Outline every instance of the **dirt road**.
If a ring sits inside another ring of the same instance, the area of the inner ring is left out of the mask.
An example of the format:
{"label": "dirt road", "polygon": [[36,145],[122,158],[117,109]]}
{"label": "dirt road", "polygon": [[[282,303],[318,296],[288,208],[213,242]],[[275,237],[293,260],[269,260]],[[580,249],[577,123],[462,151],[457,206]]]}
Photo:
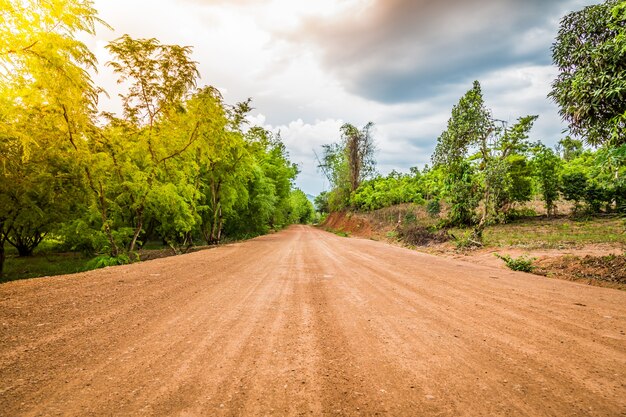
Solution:
{"label": "dirt road", "polygon": [[187,255],[63,277],[27,280],[0,285],[0,416],[89,415],[227,416],[296,415],[489,416],[626,416],[626,292],[586,286],[431,256],[368,240],[343,238],[302,225],[270,236]]}

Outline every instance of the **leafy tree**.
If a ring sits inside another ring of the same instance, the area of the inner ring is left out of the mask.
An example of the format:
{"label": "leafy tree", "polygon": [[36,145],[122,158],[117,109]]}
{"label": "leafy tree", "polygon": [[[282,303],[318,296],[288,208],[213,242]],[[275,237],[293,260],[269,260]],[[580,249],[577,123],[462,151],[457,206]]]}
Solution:
{"label": "leafy tree", "polygon": [[[66,215],[81,183],[76,178],[76,163],[80,162],[80,158],[71,158],[68,149],[78,149],[81,143],[77,138],[93,127],[92,118],[95,111],[99,89],[94,86],[87,69],[95,69],[96,59],[84,43],[76,39],[78,33],[94,34],[96,23],[101,23],[91,2],[86,0],[16,1],[0,0],[0,117],[0,158],[3,207],[0,211],[0,241],[3,253],[5,241],[13,242],[23,256],[30,254],[45,235],[55,228],[55,223]],[[0,274],[2,270],[4,256],[0,256]]]}
{"label": "leafy tree", "polygon": [[315,210],[312,203],[308,199],[305,193],[299,189],[295,189],[290,193],[289,206],[290,206],[288,214],[289,219],[289,223],[294,223],[307,224],[313,221]]}
{"label": "leafy tree", "polygon": [[476,80],[472,88],[464,95],[454,107],[446,129],[439,138],[432,158],[435,166],[443,166],[445,174],[445,192],[451,206],[450,218],[451,224],[469,224],[473,222],[474,212],[481,198],[475,198],[478,194],[478,184],[473,175],[475,170],[466,160],[470,148],[486,141],[495,129],[490,112],[484,105],[480,84]]}
{"label": "leafy tree", "polygon": [[363,182],[352,195],[351,200],[351,206],[359,210],[374,210],[397,204],[406,203],[419,203],[423,202],[420,185],[419,171],[417,175],[403,174],[393,171],[385,177],[380,176]]}
{"label": "leafy tree", "polygon": [[315,207],[316,211],[323,214],[328,213],[330,212],[329,201],[328,203],[329,194],[327,191],[323,191],[315,197],[314,202]]}
{"label": "leafy tree", "polygon": [[588,186],[588,177],[582,172],[573,172],[569,173],[564,173],[561,178],[561,191],[565,200],[572,201],[574,204],[574,212],[578,211],[580,201],[585,197]]}
{"label": "leafy tree", "polygon": [[[194,86],[198,75],[195,62],[190,59],[191,48],[174,45],[162,45],[155,39],[133,39],[125,35],[106,46],[113,56],[113,61],[108,63],[119,77],[118,82],[128,84],[127,94],[121,94],[124,112],[124,123],[119,123],[125,136],[135,138],[134,150],[146,153],[144,157],[137,155],[131,175],[132,179],[126,178],[124,187],[128,194],[134,231],[127,250],[133,251],[145,224],[146,205],[150,194],[159,189],[158,184],[162,170],[167,170],[167,162],[178,157],[192,145],[198,137],[199,121],[181,125],[168,124],[168,119],[176,116],[182,110],[183,100]],[[96,187],[92,187],[98,201],[102,201],[101,193]],[[114,256],[118,250],[112,245]]]}
{"label": "leafy tree", "polygon": [[525,155],[515,153],[509,156],[506,160],[507,171],[504,181],[504,188],[498,196],[497,205],[499,211],[506,213],[513,204],[526,202],[531,200],[533,191],[532,186],[532,168]]}
{"label": "leafy tree", "polygon": [[572,160],[580,156],[583,152],[583,144],[581,140],[572,139],[569,135],[567,137],[559,141],[557,148],[559,149],[563,160],[567,162]]}
{"label": "leafy tree", "polygon": [[[472,89],[465,94],[454,107],[446,129],[439,138],[433,157],[434,165],[444,167],[446,178],[446,195],[451,205],[451,223],[456,224],[468,224],[472,222],[475,211],[481,200],[483,209],[479,220],[474,229],[474,239],[478,240],[482,239],[482,232],[489,220],[495,216],[497,209],[502,207],[511,200],[511,196],[505,194],[511,187],[510,183],[513,179],[511,169],[512,155],[524,151],[527,145],[528,134],[538,116],[523,116],[511,127],[498,126],[490,111],[485,106],[479,81],[475,81]],[[470,151],[476,152],[470,157]],[[478,177],[472,178],[475,172]]]}
{"label": "leafy tree", "polygon": [[532,161],[533,171],[547,211],[548,216],[556,214],[556,202],[558,199],[560,184],[559,178],[561,169],[561,161],[553,150],[538,142],[532,149],[533,157]]}
{"label": "leafy tree", "polygon": [[363,180],[374,174],[376,162],[374,158],[375,147],[371,131],[374,125],[371,121],[360,130],[353,125],[349,124],[344,124],[341,128],[343,146],[345,150],[348,167],[349,177],[350,191],[354,192]]}
{"label": "leafy tree", "polygon": [[328,180],[332,188],[328,200],[330,211],[342,210],[349,207],[351,194],[356,191],[361,182],[370,177],[375,173],[376,162],[374,156],[375,146],[371,131],[374,125],[371,121],[360,130],[351,124],[344,124],[341,128],[341,142],[324,145],[322,158],[318,165]]}
{"label": "leafy tree", "polygon": [[554,63],[559,69],[560,73],[552,85],[552,90],[549,95],[559,106],[561,115],[568,122],[571,133],[582,137],[589,143],[595,145],[607,143],[611,146],[618,146],[626,143],[626,4],[620,0],[608,0],[600,4],[589,6],[565,16],[561,21],[559,32],[552,49]]}

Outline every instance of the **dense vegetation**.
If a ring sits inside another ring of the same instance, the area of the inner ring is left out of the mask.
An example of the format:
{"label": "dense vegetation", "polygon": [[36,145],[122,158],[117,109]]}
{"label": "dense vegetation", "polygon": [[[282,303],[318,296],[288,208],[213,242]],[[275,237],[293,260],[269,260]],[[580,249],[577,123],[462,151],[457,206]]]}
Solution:
{"label": "dense vegetation", "polygon": [[213,86],[197,87],[198,72],[189,47],[161,44],[157,39],[134,39],[125,35],[106,46],[113,57],[108,64],[119,77],[123,114],[99,113],[97,99],[100,91],[88,74],[98,65],[94,55],[78,37],[94,33],[96,24],[102,24],[90,0],[20,1],[0,0],[0,149],[0,274],[3,266],[5,242],[15,247],[21,256],[28,256],[46,238],[53,237],[68,249],[103,255],[103,263],[123,263],[133,259],[133,253],[149,240],[158,240],[179,251],[200,242],[217,243],[226,235],[237,237],[256,235],[296,222],[310,222],[314,210],[304,194],[292,186],[299,169],[290,160],[280,137],[259,127],[246,126],[246,115],[251,109],[249,100],[229,106]]}
{"label": "dense vegetation", "polygon": [[[626,212],[626,4],[610,0],[602,4],[588,7],[565,16],[553,48],[553,58],[560,71],[549,96],[560,106],[562,116],[569,124],[571,136],[564,137],[554,149],[529,139],[536,115],[523,116],[511,125],[497,119],[485,104],[480,84],[477,80],[453,108],[446,128],[440,136],[432,158],[433,166],[419,170],[415,167],[407,174],[393,172],[387,176],[375,175],[373,169],[361,171],[361,181],[356,184],[348,182],[351,150],[345,134],[342,142],[325,146],[320,166],[330,182],[332,190],[317,197],[316,206],[323,211],[359,210],[369,211],[401,203],[425,204],[429,213],[438,214],[444,202],[447,208],[442,226],[472,226],[471,241],[480,244],[485,225],[504,222],[520,214],[522,205],[535,197],[543,200],[548,215],[556,214],[556,201],[562,199],[573,202],[573,213]],[[368,130],[362,137],[372,141]],[[370,155],[369,167],[375,164]]]}

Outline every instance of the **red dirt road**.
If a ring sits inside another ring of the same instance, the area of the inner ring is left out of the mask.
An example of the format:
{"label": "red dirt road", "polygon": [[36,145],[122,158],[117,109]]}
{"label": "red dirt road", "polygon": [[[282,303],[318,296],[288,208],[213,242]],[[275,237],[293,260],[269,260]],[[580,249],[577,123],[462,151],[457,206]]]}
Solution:
{"label": "red dirt road", "polygon": [[62,277],[27,280],[0,285],[0,416],[97,415],[220,416],[303,415],[488,416],[625,416],[626,408],[626,292],[587,286],[431,256],[369,240],[341,238],[303,225],[253,240],[182,256]]}

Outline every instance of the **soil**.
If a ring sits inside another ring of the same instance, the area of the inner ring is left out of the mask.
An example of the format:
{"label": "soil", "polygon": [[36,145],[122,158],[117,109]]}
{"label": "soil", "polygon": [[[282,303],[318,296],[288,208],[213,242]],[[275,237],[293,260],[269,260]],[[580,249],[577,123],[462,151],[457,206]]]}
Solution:
{"label": "soil", "polygon": [[427,224],[428,220],[422,208],[417,209],[409,203],[390,207],[366,214],[354,213],[331,213],[322,227],[330,231],[340,231],[352,236],[385,241],[392,244],[404,246],[426,253],[453,259],[461,259],[470,262],[502,269],[508,269],[505,263],[494,254],[507,255],[515,258],[521,256],[533,259],[534,273],[552,278],[563,279],[598,286],[626,290],[626,272],[625,249],[623,245],[618,243],[590,244],[550,249],[524,249],[516,247],[487,247],[464,250],[458,250],[445,231],[432,232],[430,228],[417,225],[406,225],[401,221],[407,213],[420,216],[420,224]]}
{"label": "soil", "polygon": [[61,415],[90,416],[132,415],[177,416],[353,415],[436,416],[626,416],[626,292],[590,286],[425,254],[372,240],[343,238],[311,227],[297,226],[279,233],[195,253],[61,277],[24,280],[0,285],[0,416],[38,416]]}

